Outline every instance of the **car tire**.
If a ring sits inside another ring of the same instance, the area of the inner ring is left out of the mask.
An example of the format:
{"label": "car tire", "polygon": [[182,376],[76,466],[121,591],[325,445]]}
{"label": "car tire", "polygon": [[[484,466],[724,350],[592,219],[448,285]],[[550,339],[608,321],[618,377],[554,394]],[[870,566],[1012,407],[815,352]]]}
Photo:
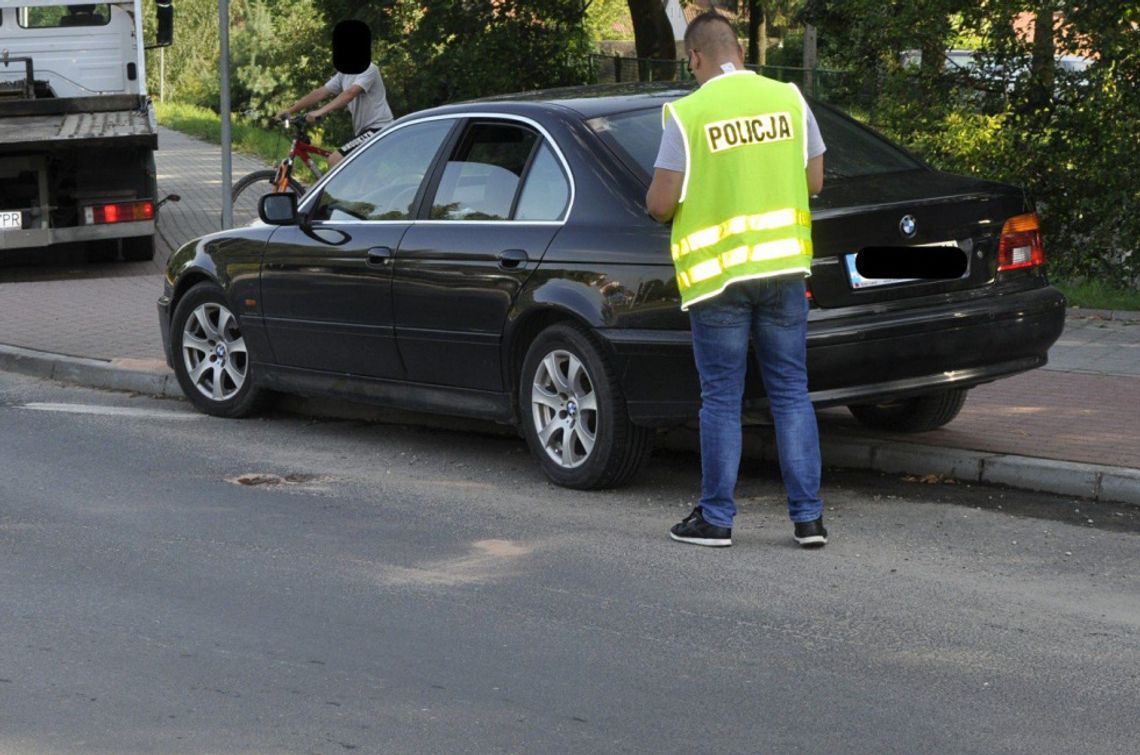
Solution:
{"label": "car tire", "polygon": [[947,389],[937,393],[873,404],[851,405],[847,408],[859,422],[871,429],[911,433],[933,430],[950,422],[958,415],[966,399],[968,389]]}
{"label": "car tire", "polygon": [[606,356],[583,327],[564,322],[546,328],[532,342],[523,361],[519,385],[518,403],[522,429],[529,446],[547,477],[556,484],[575,489],[598,489],[622,485],[635,474],[652,449],[653,430],[631,423],[616,374]]}
{"label": "car tire", "polygon": [[256,386],[255,378],[241,332],[240,321],[232,312],[221,288],[212,282],[202,282],[195,285],[184,295],[175,308],[170,333],[175,374],[186,397],[201,412],[218,417],[237,418],[251,415],[261,406],[266,394]]}
{"label": "car tire", "polygon": [[131,262],[149,261],[153,259],[155,254],[155,240],[153,236],[145,236],[123,239],[122,242],[121,251],[124,261]]}

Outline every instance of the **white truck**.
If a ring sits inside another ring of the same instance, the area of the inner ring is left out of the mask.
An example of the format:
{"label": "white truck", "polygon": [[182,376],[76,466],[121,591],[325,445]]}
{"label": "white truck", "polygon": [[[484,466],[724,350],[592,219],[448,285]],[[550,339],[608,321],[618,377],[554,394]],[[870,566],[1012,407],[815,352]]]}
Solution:
{"label": "white truck", "polygon": [[[146,87],[142,1],[78,4],[61,0],[0,0],[0,260],[8,250],[35,250],[64,245],[85,245],[90,259],[108,260],[120,252],[125,260],[144,260],[153,258],[156,210],[158,206],[154,151],[157,147],[157,128]],[[156,47],[171,43],[173,14],[170,0],[158,0]]]}

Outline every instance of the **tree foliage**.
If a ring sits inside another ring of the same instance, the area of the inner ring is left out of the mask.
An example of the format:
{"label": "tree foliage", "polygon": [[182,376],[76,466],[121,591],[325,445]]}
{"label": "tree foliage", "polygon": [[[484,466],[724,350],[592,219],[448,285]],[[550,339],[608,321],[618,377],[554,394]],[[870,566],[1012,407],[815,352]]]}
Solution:
{"label": "tree foliage", "polygon": [[[1077,277],[1135,286],[1140,278],[1140,152],[1134,147],[1140,139],[1140,4],[1134,0],[1107,0],[1095,3],[1024,0],[885,2],[866,0],[810,0],[803,15],[818,25],[826,65],[854,68],[862,76],[860,109],[870,114],[876,125],[918,151],[937,167],[1008,181],[1026,188],[1036,200],[1043,221],[1051,270],[1064,277]],[[946,62],[945,50],[964,38],[976,44],[972,65],[959,66]],[[1065,51],[1082,52],[1093,61],[1082,71],[1067,71],[1053,59]],[[1014,19],[1021,13],[1031,13],[1048,38],[1016,33]],[[922,50],[922,66],[907,67],[905,51]]]}
{"label": "tree foliage", "polygon": [[[753,9],[793,20],[784,36],[786,44],[805,21],[818,27],[822,67],[849,71],[824,93],[922,154],[935,166],[1022,185],[1036,198],[1044,222],[1051,269],[1062,275],[1136,284],[1140,278],[1140,77],[1140,0],[772,0],[753,0]],[[333,23],[349,17],[367,21],[374,32],[373,55],[382,72],[396,114],[455,100],[590,81],[587,11],[596,0],[231,0],[233,109],[275,109],[326,80],[332,72],[329,47]],[[167,99],[218,108],[218,6],[214,0],[178,0],[175,44],[165,52]],[[628,0],[640,57],[673,58],[673,39],[661,0]],[[1083,72],[1068,71],[1054,63],[1054,54],[1078,50],[1093,60]],[[1020,13],[1032,13],[1049,35],[1016,33],[1013,21]],[[972,65],[956,66],[946,62],[946,52],[958,46],[974,49]],[[768,61],[797,65],[793,43]],[[347,118],[340,118],[331,138],[347,133]],[[157,65],[149,66],[151,91],[157,91]],[[921,64],[911,65],[914,51],[921,51]]]}

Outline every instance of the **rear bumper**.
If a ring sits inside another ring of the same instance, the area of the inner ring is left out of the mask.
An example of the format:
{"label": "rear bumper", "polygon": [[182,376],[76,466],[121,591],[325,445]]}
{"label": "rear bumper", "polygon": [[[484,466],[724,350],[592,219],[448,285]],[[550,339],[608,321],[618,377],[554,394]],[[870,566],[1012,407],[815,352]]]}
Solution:
{"label": "rear bumper", "polygon": [[[1045,365],[1048,351],[1060,335],[1064,324],[1064,296],[1049,286],[911,311],[868,312],[840,318],[829,312],[809,322],[808,345],[809,391],[816,406],[861,403],[958,387],[969,387]],[[608,342],[621,379],[631,420],[642,425],[666,425],[690,420],[698,414],[700,390],[688,331],[604,329],[597,332]],[[746,391],[746,405],[759,408],[766,403],[759,378],[751,366]]]}
{"label": "rear bumper", "polygon": [[0,249],[44,248],[57,244],[149,236],[155,234],[155,222],[151,220],[142,221],[56,228],[41,228],[18,230],[11,230],[0,232]]}

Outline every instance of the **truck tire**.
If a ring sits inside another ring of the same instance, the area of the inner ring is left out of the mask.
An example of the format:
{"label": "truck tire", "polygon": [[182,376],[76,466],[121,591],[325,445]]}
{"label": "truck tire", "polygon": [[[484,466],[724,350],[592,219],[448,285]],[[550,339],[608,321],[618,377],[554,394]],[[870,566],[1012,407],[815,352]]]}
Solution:
{"label": "truck tire", "polygon": [[123,259],[128,262],[133,262],[148,261],[153,259],[155,254],[155,242],[153,236],[138,237],[123,239],[121,249]]}

